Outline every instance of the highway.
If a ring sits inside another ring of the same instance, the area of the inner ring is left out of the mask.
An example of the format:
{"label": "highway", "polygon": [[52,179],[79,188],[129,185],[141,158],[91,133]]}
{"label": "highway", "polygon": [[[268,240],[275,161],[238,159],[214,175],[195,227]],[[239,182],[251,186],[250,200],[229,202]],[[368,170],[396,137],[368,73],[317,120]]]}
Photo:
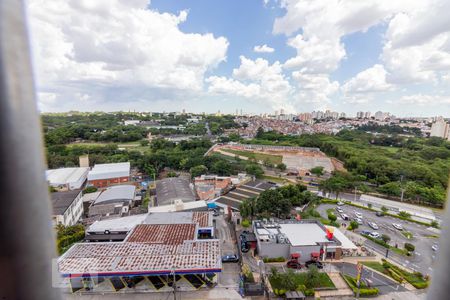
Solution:
{"label": "highway", "polygon": [[[433,245],[438,243],[438,239],[432,236],[435,234],[425,226],[391,217],[387,216],[377,217],[374,212],[347,205],[340,206],[350,218],[355,218],[355,211],[360,212],[363,216],[363,225],[359,225],[359,228],[354,231],[358,233],[363,230],[372,231],[376,231],[382,234],[387,234],[391,239],[390,245],[398,245],[398,248],[403,248],[405,242],[412,243],[416,248],[414,254],[410,257],[397,254],[389,250],[389,258],[404,266],[416,271],[420,271],[424,274],[431,274],[436,252],[431,249]],[[343,221],[335,210],[336,205],[328,204],[322,204],[316,209],[323,217],[327,216],[326,210],[332,208],[338,217],[338,221],[349,224],[349,221]],[[383,255],[386,254],[387,249],[367,239],[365,245],[370,248]],[[398,223],[402,225],[405,231],[412,233],[412,239],[408,239],[398,230],[393,227],[391,223]],[[368,222],[373,222],[377,224],[380,229],[374,230],[368,226]]]}

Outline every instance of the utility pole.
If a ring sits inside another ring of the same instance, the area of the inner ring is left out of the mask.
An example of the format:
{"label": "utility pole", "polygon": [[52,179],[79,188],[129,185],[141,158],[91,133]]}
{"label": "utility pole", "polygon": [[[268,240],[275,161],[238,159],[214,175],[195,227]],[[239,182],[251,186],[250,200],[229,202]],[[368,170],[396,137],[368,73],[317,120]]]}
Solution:
{"label": "utility pole", "polygon": [[175,270],[173,267],[172,271],[173,279],[173,292],[174,298],[172,299],[176,300],[176,281]]}

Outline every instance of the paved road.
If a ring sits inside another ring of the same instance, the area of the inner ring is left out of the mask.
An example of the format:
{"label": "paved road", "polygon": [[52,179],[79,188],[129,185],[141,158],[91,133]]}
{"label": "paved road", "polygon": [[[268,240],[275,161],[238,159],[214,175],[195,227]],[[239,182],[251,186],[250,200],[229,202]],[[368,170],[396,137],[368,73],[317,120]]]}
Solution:
{"label": "paved road", "polygon": [[[431,274],[436,253],[431,249],[432,245],[437,244],[438,239],[429,237],[433,233],[425,226],[391,217],[387,216],[383,217],[377,217],[374,212],[350,206],[342,206],[345,213],[351,217],[355,217],[355,211],[360,212],[363,216],[363,225],[360,225],[356,232],[360,232],[362,230],[375,231],[366,224],[369,222],[375,222],[380,228],[376,231],[382,234],[386,234],[391,237],[391,245],[397,244],[399,248],[403,248],[405,241],[414,244],[416,248],[414,255],[409,257],[398,255],[390,251],[389,257],[404,266],[421,272],[424,274]],[[404,230],[413,233],[413,238],[409,240],[399,231],[392,226],[392,223],[399,223],[403,225]],[[386,249],[370,241],[366,241],[366,245],[383,255],[385,254]],[[322,204],[317,209],[322,216],[326,217],[326,210],[330,208],[335,209],[336,205],[328,204]],[[340,216],[336,213],[338,217]]]}
{"label": "paved road", "polygon": [[[400,285],[396,283],[396,282],[374,272],[368,268],[364,267],[362,274],[362,279],[368,279],[372,282],[372,286],[378,288],[381,294],[385,294],[393,292],[402,292],[408,290]],[[356,266],[355,264],[345,263],[334,263],[333,265],[335,266],[344,274],[356,277],[357,273]]]}
{"label": "paved road", "polygon": [[[222,255],[230,254],[234,254],[238,253],[237,249],[230,231],[229,227],[222,214],[219,216],[214,218],[216,221],[216,237],[221,240],[222,246]],[[238,289],[239,280],[239,265],[236,263],[224,263],[222,266],[222,273],[219,274],[219,286]]]}

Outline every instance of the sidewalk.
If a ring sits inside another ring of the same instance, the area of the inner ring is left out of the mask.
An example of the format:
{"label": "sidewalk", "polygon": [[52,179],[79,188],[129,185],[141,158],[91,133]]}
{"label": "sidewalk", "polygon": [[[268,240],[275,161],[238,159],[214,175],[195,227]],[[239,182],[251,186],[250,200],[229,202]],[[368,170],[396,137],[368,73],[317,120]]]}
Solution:
{"label": "sidewalk", "polygon": [[316,298],[337,297],[353,296],[353,292],[348,286],[339,273],[335,272],[330,272],[326,274],[328,274],[333,283],[337,289],[338,290],[330,290],[316,291],[315,296]]}

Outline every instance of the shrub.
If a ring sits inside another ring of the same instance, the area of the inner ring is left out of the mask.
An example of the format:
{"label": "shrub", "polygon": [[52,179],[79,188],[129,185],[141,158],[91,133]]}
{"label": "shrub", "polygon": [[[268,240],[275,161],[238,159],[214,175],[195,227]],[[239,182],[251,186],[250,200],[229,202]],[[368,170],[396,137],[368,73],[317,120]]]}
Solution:
{"label": "shrub", "polygon": [[407,219],[411,217],[411,214],[405,211],[400,211],[398,214],[399,217]]}
{"label": "shrub", "polygon": [[264,257],[263,260],[264,263],[279,262],[284,262],[285,260],[285,258],[283,257],[274,257],[272,258],[268,257]]}
{"label": "shrub", "polygon": [[439,228],[439,223],[435,220],[433,220],[430,224],[431,226],[435,228]]}
{"label": "shrub", "polygon": [[409,243],[405,243],[404,246],[404,247],[407,251],[412,252],[415,250],[415,246],[413,244]]}
{"label": "shrub", "polygon": [[371,209],[373,205],[370,203],[368,203],[367,206],[370,210]]}
{"label": "shrub", "polygon": [[94,186],[90,186],[86,187],[83,191],[83,194],[93,193],[97,191],[97,188]]}
{"label": "shrub", "polygon": [[336,200],[329,199],[323,198],[320,201],[320,203],[325,204],[336,204],[339,202]]}
{"label": "shrub", "polygon": [[246,219],[241,222],[242,227],[247,228],[251,226],[249,225],[251,225],[249,220]]}
{"label": "shrub", "polygon": [[337,216],[332,213],[330,213],[329,215],[328,213],[328,218],[331,222],[335,222],[337,220]]}
{"label": "shrub", "polygon": [[368,296],[373,296],[378,295],[379,291],[377,288],[361,288],[359,292],[359,294],[361,297]]}
{"label": "shrub", "polygon": [[348,230],[353,230],[358,228],[359,226],[359,224],[355,221],[353,220],[352,222],[351,220]]}
{"label": "shrub", "polygon": [[397,273],[394,269],[390,268],[387,269],[387,270],[390,276],[395,280],[400,283],[404,282],[403,281],[403,278],[401,274]]}
{"label": "shrub", "polygon": [[388,208],[384,206],[382,206],[381,209],[382,212],[386,213],[388,210]]}

